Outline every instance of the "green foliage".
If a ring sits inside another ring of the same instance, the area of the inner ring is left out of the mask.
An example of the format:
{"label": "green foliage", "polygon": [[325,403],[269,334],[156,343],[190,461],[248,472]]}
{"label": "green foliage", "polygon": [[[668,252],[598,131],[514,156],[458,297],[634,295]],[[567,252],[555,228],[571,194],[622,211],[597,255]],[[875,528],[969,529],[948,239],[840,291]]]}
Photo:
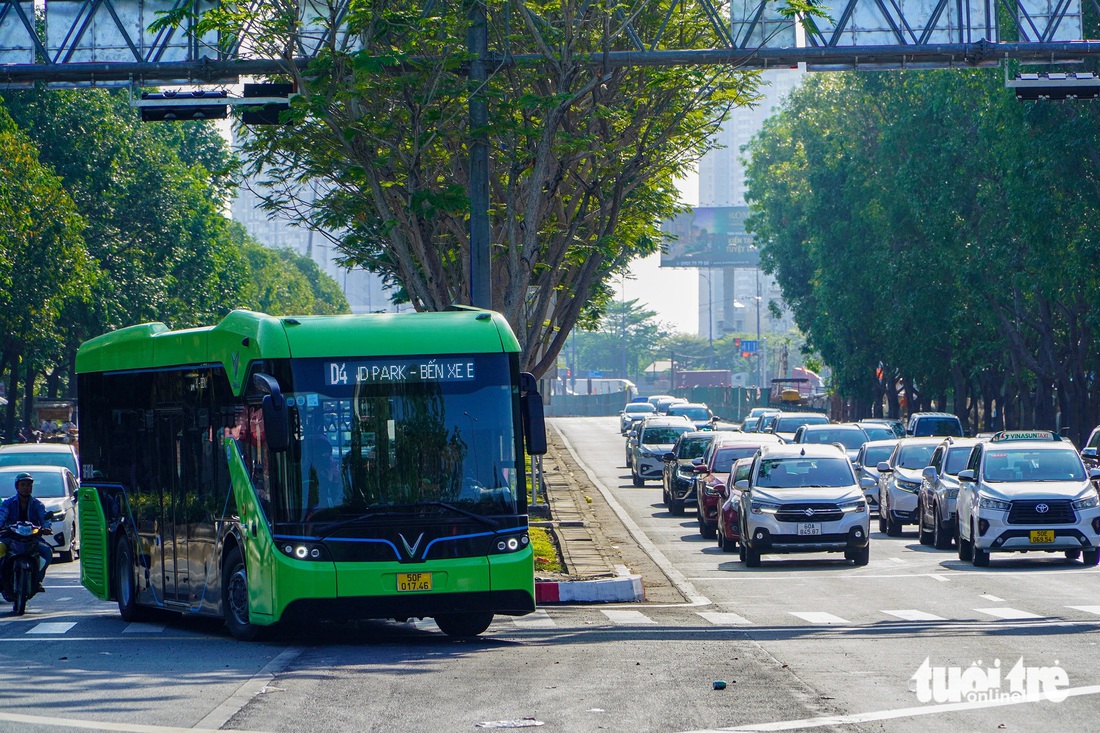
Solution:
{"label": "green foliage", "polygon": [[[540,374],[553,364],[575,322],[594,323],[608,302],[606,283],[624,271],[632,259],[655,252],[663,240],[658,223],[682,209],[675,184],[709,146],[709,140],[732,107],[754,99],[757,75],[726,67],[610,68],[598,62],[601,52],[634,48],[622,25],[625,18],[644,33],[663,26],[674,47],[715,42],[703,5],[688,4],[669,14],[668,2],[643,5],[624,14],[619,7],[577,2],[525,4],[488,2],[490,48],[528,61],[492,69],[482,92],[490,110],[485,130],[469,130],[471,87],[463,72],[467,61],[465,5],[364,2],[352,5],[346,23],[355,47],[327,46],[304,75],[288,67],[300,93],[291,103],[291,125],[251,130],[248,146],[252,170],[272,185],[266,208],[299,210],[303,223],[340,232],[347,262],[382,275],[419,309],[434,310],[469,300],[469,144],[472,131],[489,136],[492,306],[504,313],[524,345],[524,369]],[[210,27],[231,35],[247,27],[259,51],[277,56],[290,44],[286,20],[265,4],[266,16],[256,17],[243,5],[223,4],[220,12],[208,14]]]}
{"label": "green foliage", "polygon": [[1098,364],[1094,339],[1100,295],[1096,275],[1097,153],[1100,149],[1100,114],[1090,105],[1019,104],[1004,87],[1000,70],[812,75],[753,143],[748,178],[753,215],[748,224],[757,234],[766,268],[775,273],[800,326],[833,371],[840,392],[871,399],[901,376],[910,382],[911,409],[952,392],[956,404],[938,404],[987,419],[995,398],[1018,424],[1054,426],[1054,401],[1042,385],[1057,385],[1063,421],[1082,431],[1096,422],[1097,401],[1090,385]]}

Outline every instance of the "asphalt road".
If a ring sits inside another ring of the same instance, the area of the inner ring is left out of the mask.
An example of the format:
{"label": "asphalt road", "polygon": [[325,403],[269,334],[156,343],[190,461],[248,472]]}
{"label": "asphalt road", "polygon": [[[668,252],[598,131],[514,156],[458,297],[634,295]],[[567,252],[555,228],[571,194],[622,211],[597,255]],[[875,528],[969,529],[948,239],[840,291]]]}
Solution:
{"label": "asphalt road", "polygon": [[[229,729],[253,731],[458,731],[539,723],[545,731],[833,730],[838,731],[1017,730],[1046,732],[1094,729],[1099,689],[1095,668],[1100,612],[1096,570],[1055,558],[994,558],[991,568],[978,570],[918,544],[914,531],[899,539],[873,535],[870,565],[861,569],[827,555],[769,558],[752,571],[699,535],[691,517],[671,517],[660,503],[660,487],[632,488],[614,418],[554,419],[578,457],[579,469],[616,515],[607,536],[622,538],[624,557],[645,553],[649,580],[671,590],[643,604],[552,606],[520,619],[501,618],[477,641],[456,641],[441,635],[430,621],[334,624],[286,629],[274,641],[236,643],[216,623],[166,618],[163,623],[125,624],[111,605],[94,599],[78,584],[78,564],[54,565],[47,578],[47,594],[33,598],[26,616],[17,618],[0,609],[0,731]],[[945,684],[952,669],[985,699],[937,703],[930,681],[923,699],[919,671],[927,659],[928,681],[942,668]],[[1009,702],[1011,670],[1021,659],[1019,676],[1048,680],[1050,690],[1069,696],[1055,703],[1037,686],[1034,700]],[[968,669],[976,663],[999,672],[995,686],[987,673]]]}

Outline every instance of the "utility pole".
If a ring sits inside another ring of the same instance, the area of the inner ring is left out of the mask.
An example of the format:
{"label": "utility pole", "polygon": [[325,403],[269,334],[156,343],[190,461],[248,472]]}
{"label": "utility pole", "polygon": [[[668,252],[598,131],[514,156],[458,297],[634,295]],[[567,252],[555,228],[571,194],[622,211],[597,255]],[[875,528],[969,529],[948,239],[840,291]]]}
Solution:
{"label": "utility pole", "polygon": [[489,164],[487,83],[488,75],[485,60],[488,54],[486,6],[483,0],[468,0],[468,49],[471,55],[468,79],[470,92],[469,111],[470,149],[469,157],[470,173],[470,305],[488,309],[492,308],[489,207]]}

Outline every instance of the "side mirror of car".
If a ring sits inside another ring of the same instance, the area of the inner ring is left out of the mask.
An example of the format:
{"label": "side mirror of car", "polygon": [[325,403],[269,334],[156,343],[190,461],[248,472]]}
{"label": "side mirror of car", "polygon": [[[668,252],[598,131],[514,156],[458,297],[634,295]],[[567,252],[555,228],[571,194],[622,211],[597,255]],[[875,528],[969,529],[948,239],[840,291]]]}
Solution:
{"label": "side mirror of car", "polygon": [[887,461],[878,462],[877,469],[880,473],[887,473],[892,472],[892,469]]}
{"label": "side mirror of car", "polygon": [[927,480],[931,482],[936,481],[937,477],[937,472],[934,466],[926,466],[922,471],[922,477]]}
{"label": "side mirror of car", "polygon": [[972,469],[966,469],[959,472],[958,476],[959,482],[968,482],[972,483],[976,481],[976,472]]}
{"label": "side mirror of car", "polygon": [[662,460],[666,462],[671,462],[676,460],[676,455],[672,452],[667,452],[662,456]]}
{"label": "side mirror of car", "polygon": [[709,470],[705,464],[700,463],[693,466],[693,473],[700,474],[705,473]]}
{"label": "side mirror of car", "polygon": [[877,487],[877,482],[873,479],[869,477],[864,477],[860,479],[860,483],[861,489],[866,490],[873,489]]}
{"label": "side mirror of car", "polygon": [[740,491],[745,492],[749,491],[748,480],[746,479],[741,479],[734,482],[734,488]]}
{"label": "side mirror of car", "polygon": [[1086,447],[1081,450],[1080,454],[1084,458],[1097,459],[1097,448],[1093,447]]}
{"label": "side mirror of car", "polygon": [[1100,480],[1100,468],[1093,468],[1089,470],[1089,476],[1090,480]]}

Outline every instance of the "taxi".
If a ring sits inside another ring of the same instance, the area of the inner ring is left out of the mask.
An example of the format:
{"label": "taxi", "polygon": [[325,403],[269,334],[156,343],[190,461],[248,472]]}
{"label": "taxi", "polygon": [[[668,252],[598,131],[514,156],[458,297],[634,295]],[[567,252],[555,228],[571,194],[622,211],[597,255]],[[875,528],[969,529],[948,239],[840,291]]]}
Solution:
{"label": "taxi", "polygon": [[957,502],[957,542],[959,558],[980,567],[988,566],[992,552],[1063,552],[1069,561],[1081,558],[1086,565],[1096,565],[1100,559],[1100,499],[1092,481],[1100,477],[1100,469],[1087,470],[1074,446],[1050,430],[999,431],[986,442],[974,445],[966,467],[958,473],[959,491]]}

